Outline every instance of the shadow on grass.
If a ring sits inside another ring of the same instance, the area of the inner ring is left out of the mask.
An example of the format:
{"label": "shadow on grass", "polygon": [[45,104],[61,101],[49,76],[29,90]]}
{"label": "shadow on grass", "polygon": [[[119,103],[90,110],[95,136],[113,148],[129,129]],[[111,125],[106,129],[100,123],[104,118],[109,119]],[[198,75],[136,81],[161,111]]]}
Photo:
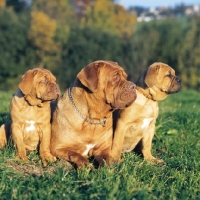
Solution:
{"label": "shadow on grass", "polygon": [[27,163],[19,160],[13,159],[9,159],[4,163],[4,167],[9,168],[16,173],[27,176],[31,175],[32,176],[42,176],[45,174],[53,175],[59,168],[65,169],[66,170],[73,169],[72,165],[68,162],[63,160],[58,160],[54,163],[49,164],[47,167],[43,167],[40,163],[32,161],[28,162]]}
{"label": "shadow on grass", "polygon": [[3,113],[0,113],[0,125],[2,125],[2,124],[11,122],[10,114],[7,112]]}

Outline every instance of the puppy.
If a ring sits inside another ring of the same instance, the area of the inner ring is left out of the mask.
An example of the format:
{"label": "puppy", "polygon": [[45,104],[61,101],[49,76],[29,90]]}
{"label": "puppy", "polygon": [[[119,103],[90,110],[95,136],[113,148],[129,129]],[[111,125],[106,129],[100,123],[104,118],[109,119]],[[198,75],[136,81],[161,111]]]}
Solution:
{"label": "puppy", "polygon": [[6,136],[10,128],[11,133],[16,149],[17,157],[25,161],[28,161],[28,157],[26,155],[26,151],[32,151],[36,149],[39,143],[39,149],[40,155],[42,159],[43,165],[46,166],[48,161],[55,161],[56,159],[50,152],[50,141],[51,129],[50,120],[51,114],[50,105],[50,101],[57,100],[60,94],[60,90],[58,85],[56,83],[56,79],[50,71],[42,68],[37,68],[27,71],[23,76],[18,89],[13,96],[10,106],[11,124],[3,124],[0,129],[1,143],[1,147],[5,146],[6,142]]}
{"label": "puppy", "polygon": [[129,152],[133,150],[137,145],[137,149],[141,152],[145,160],[149,160],[155,163],[163,163],[163,161],[155,158],[151,153],[152,140],[154,135],[155,129],[156,118],[158,117],[158,102],[166,98],[170,94],[178,92],[181,88],[181,81],[179,77],[175,76],[175,71],[171,67],[166,64],[160,62],[156,62],[149,67],[139,78],[136,83],[136,88],[137,98],[135,102],[129,107],[119,111],[120,112],[115,113],[114,120],[115,128],[111,154],[114,161],[119,161],[121,152]]}
{"label": "puppy", "polygon": [[112,127],[112,112],[116,109],[122,109],[132,104],[136,97],[135,88],[135,84],[126,80],[127,75],[121,67],[116,62],[99,60],[92,63],[82,69],[78,74],[74,82],[58,101],[57,106],[53,114],[51,145],[51,153],[55,156],[66,160],[74,164],[78,169],[89,164],[87,157],[94,157],[98,164],[102,165],[104,159],[108,165],[109,164],[109,160],[112,141],[112,136],[113,132]]}

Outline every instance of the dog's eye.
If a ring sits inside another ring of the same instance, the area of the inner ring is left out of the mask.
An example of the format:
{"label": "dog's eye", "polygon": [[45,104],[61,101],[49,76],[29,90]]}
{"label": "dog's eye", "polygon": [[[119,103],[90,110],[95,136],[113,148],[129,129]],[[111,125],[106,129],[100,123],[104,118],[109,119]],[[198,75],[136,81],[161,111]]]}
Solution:
{"label": "dog's eye", "polygon": [[45,84],[47,83],[47,79],[46,78],[42,80],[41,79],[40,83]]}
{"label": "dog's eye", "polygon": [[112,78],[112,83],[115,84],[118,82],[119,82],[120,78],[118,74],[116,75]]}
{"label": "dog's eye", "polygon": [[171,77],[171,72],[168,72],[167,75],[169,77]]}

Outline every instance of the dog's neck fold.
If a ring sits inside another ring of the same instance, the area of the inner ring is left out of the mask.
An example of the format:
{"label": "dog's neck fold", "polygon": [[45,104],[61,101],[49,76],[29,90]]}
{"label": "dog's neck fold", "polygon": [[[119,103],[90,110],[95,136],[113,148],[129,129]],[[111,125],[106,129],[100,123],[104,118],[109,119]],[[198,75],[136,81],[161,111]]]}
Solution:
{"label": "dog's neck fold", "polygon": [[37,98],[34,94],[29,94],[25,95],[19,88],[20,92],[20,93],[18,97],[23,97],[26,102],[31,106],[44,107],[44,105],[45,105],[50,102],[42,102],[42,100]]}
{"label": "dog's neck fold", "polygon": [[[103,99],[102,100],[101,95],[95,95],[86,87],[82,84],[78,78],[77,77],[71,87],[68,90],[68,95],[71,102],[74,108],[84,120],[89,122],[90,123],[95,124],[99,124],[103,126],[105,125],[105,121],[112,116],[112,112],[110,111],[110,107],[109,105],[104,103],[102,105]],[[76,100],[81,98],[81,102],[79,101]],[[93,103],[96,102],[98,103],[98,105]],[[89,102],[93,102],[92,104]],[[85,93],[85,95],[82,94]]]}
{"label": "dog's neck fold", "polygon": [[145,96],[145,97],[154,101],[157,101],[165,99],[167,96],[166,92],[160,91],[161,90],[156,87],[148,87],[146,86],[145,88],[139,87],[141,86],[136,85],[136,89]]}
{"label": "dog's neck fold", "polygon": [[44,105],[44,104],[41,99],[37,99],[36,97],[31,95],[32,94],[27,94],[29,95],[25,95],[24,97],[27,102],[32,106],[34,106],[43,107]]}

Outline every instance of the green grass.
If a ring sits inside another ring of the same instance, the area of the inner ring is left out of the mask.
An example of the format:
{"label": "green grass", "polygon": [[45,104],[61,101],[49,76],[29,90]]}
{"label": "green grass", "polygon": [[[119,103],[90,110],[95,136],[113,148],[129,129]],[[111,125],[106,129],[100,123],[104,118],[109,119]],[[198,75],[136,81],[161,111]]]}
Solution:
{"label": "green grass", "polygon": [[[82,199],[118,199],[143,199],[147,200],[158,199],[200,199],[200,163],[199,159],[200,151],[200,93],[193,91],[182,91],[177,94],[171,95],[166,99],[159,103],[160,109],[160,113],[157,121],[156,132],[153,142],[153,155],[162,158],[166,162],[166,166],[152,165],[148,162],[144,161],[138,156],[133,153],[123,153],[124,161],[111,167],[106,166],[97,170],[91,171],[87,168],[77,171],[66,162],[62,161],[58,161],[45,168],[42,167],[40,159],[36,151],[29,155],[31,162],[27,164],[15,160],[15,152],[11,143],[7,148],[0,151],[0,199]],[[0,108],[0,124],[9,119],[8,115],[9,103],[12,95],[0,92],[1,101]]]}

